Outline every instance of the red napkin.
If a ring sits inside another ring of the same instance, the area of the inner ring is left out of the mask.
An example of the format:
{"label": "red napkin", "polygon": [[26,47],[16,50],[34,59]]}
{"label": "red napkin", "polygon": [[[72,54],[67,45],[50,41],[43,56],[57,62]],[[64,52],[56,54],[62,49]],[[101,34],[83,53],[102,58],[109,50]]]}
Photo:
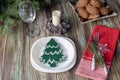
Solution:
{"label": "red napkin", "polygon": [[119,32],[119,30],[111,28],[105,27],[107,26],[95,25],[92,33],[87,44],[83,54],[82,58],[78,67],[76,71],[76,74],[82,76],[95,80],[105,80],[107,79],[107,75],[105,75],[103,68],[104,67],[96,66],[96,68],[93,72],[91,69],[91,63],[93,55],[93,54],[90,53],[88,49],[88,45],[92,39],[92,37],[95,32],[99,32],[99,38],[100,36],[99,42],[100,44],[105,45],[107,44],[107,50],[104,54],[103,52],[103,58],[108,70],[108,72],[112,61],[112,60],[114,53],[114,52],[118,38]]}

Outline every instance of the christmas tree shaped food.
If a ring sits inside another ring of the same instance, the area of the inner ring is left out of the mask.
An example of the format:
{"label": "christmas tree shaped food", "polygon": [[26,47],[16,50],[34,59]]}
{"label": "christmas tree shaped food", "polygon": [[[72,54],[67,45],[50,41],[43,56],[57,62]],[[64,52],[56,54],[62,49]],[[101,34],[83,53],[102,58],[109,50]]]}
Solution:
{"label": "christmas tree shaped food", "polygon": [[48,43],[47,43],[45,48],[43,52],[44,52],[42,56],[39,58],[41,63],[42,61],[45,65],[46,62],[50,67],[56,67],[58,63],[62,63],[60,62],[65,61],[66,58],[67,57],[62,54],[63,52],[62,51],[64,50],[61,49],[59,44],[52,38],[51,39]]}

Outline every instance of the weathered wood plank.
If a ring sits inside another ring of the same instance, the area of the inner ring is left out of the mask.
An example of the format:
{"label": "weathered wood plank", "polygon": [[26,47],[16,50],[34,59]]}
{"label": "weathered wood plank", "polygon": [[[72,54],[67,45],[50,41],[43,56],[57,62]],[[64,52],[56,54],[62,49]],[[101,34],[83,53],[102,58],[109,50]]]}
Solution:
{"label": "weathered wood plank", "polygon": [[[76,15],[72,9],[72,7],[68,4],[67,0],[61,0],[58,4],[54,4],[52,7],[42,11],[39,13],[37,14],[39,15],[33,23],[28,26],[36,27],[34,26],[37,25],[40,27],[38,28],[40,31],[40,35],[34,38],[29,38],[25,36],[25,31],[28,25],[24,24],[21,22],[19,22],[17,29],[14,33],[15,34],[8,35],[8,39],[7,40],[5,49],[5,53],[3,53],[5,40],[6,39],[5,36],[1,35],[0,36],[0,80],[89,80],[89,79],[75,75],[75,71],[79,63],[85,47],[91,33],[95,24],[105,25],[110,27],[120,29],[120,13],[119,15],[120,9],[120,1],[118,0],[113,1],[109,0],[107,0],[110,5],[118,14],[118,16],[97,21],[92,22],[87,24],[81,25]],[[30,62],[30,51],[31,47],[35,40],[39,39],[39,38],[47,36],[51,36],[51,34],[47,34],[44,28],[45,26],[45,19],[50,18],[51,16],[52,11],[54,10],[57,9],[61,11],[62,12],[62,16],[68,20],[71,26],[71,29],[65,34],[64,34],[60,36],[65,36],[70,38],[75,42],[77,50],[77,61],[75,65],[72,69],[68,71],[63,73],[51,74],[43,73],[35,70],[32,66]],[[115,53],[109,74],[108,79],[109,80],[119,80],[120,78],[120,68],[119,70],[120,62],[120,54],[119,56],[120,48],[120,40],[119,38],[117,45],[115,52]]]}

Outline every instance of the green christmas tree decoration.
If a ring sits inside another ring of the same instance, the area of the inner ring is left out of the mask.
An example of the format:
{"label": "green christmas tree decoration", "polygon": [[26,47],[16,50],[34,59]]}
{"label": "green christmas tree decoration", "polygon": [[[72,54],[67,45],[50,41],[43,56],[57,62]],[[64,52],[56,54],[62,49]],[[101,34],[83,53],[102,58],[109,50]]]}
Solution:
{"label": "green christmas tree decoration", "polygon": [[43,54],[39,59],[41,63],[42,61],[45,65],[46,62],[50,67],[56,67],[58,63],[60,63],[66,60],[66,56],[63,55],[63,50],[61,49],[59,44],[58,44],[52,37],[48,43],[47,43],[45,48],[43,52]]}

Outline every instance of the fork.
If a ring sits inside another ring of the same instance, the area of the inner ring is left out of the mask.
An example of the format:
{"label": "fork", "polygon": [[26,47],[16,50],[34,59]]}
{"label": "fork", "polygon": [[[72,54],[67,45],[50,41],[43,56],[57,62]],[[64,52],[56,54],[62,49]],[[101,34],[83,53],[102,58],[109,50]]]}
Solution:
{"label": "fork", "polygon": [[[97,46],[99,42],[99,32],[96,32],[93,34],[93,37],[92,37],[93,41]],[[92,59],[92,66],[91,69],[93,71],[95,69],[95,59],[94,58],[95,58],[95,55],[94,54]],[[104,67],[104,72],[105,74],[108,74],[108,71],[106,66],[104,62],[103,67]],[[102,57],[100,53],[100,51],[98,51],[98,54]],[[102,59],[104,59],[102,58]],[[104,61],[104,60],[103,61]]]}
{"label": "fork", "polygon": [[95,32],[93,35],[92,40],[93,38],[93,41],[97,46],[99,42],[99,32]]}

